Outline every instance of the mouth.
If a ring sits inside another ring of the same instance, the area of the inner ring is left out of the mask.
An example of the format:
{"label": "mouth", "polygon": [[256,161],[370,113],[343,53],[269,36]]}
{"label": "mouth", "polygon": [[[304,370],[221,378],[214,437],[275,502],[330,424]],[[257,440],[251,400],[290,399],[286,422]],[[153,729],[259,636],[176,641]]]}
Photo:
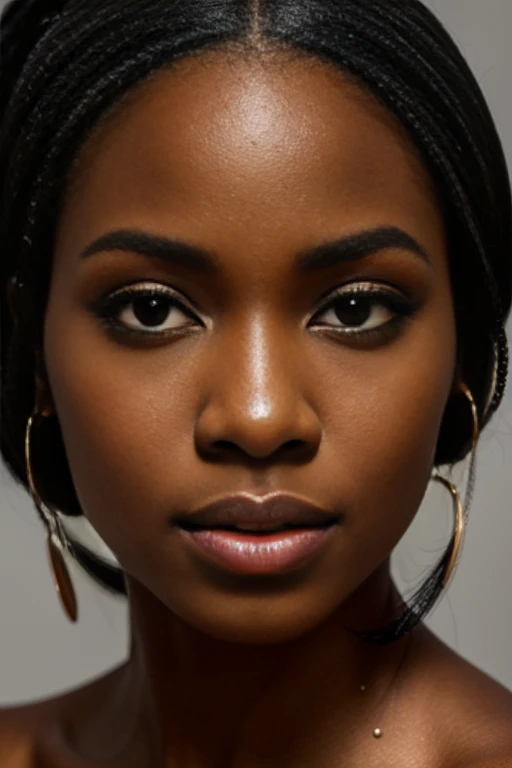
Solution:
{"label": "mouth", "polygon": [[195,532],[203,530],[212,530],[237,531],[249,534],[264,536],[270,534],[285,531],[290,531],[309,528],[322,528],[329,527],[332,523],[327,523],[319,525],[311,525],[309,526],[297,524],[286,524],[278,526],[271,525],[267,526],[257,526],[248,524],[232,525],[225,525],[207,526],[189,523],[180,524],[183,529],[191,532]]}
{"label": "mouth", "polygon": [[193,556],[198,557],[226,571],[243,574],[278,574],[297,570],[321,554],[340,522],[341,517],[298,497],[279,493],[261,498],[243,494],[223,498],[192,513],[185,518],[175,521]]}

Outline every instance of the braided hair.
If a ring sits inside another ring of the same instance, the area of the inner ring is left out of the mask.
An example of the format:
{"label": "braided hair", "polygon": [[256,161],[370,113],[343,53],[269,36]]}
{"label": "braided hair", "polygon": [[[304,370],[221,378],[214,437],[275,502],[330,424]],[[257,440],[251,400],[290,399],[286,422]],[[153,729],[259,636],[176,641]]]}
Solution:
{"label": "braided hair", "polygon": [[[413,141],[434,183],[445,226],[462,377],[474,396],[481,431],[501,403],[507,379],[508,351],[504,326],[512,300],[512,204],[510,183],[501,142],[481,90],[454,41],[431,12],[417,0],[137,0],[12,0],[1,15],[0,134],[0,304],[2,328],[0,387],[2,425],[0,449],[13,478],[28,488],[23,445],[26,425],[35,405],[35,374],[42,360],[44,318],[52,266],[52,243],[59,212],[78,152],[91,134],[131,90],[157,70],[213,47],[258,52],[267,47],[281,47],[328,62],[360,85],[391,112]],[[57,418],[36,431],[37,476],[40,493],[67,517],[83,514],[73,485]],[[371,642],[386,644],[409,632],[432,607],[442,591],[454,538],[430,575],[390,625],[363,636]],[[458,463],[471,452],[472,417],[465,400],[452,396],[446,405],[436,449],[435,466]],[[84,569],[106,588],[122,593],[126,591],[122,573],[74,540],[71,550]],[[473,453],[468,488],[472,490]]]}

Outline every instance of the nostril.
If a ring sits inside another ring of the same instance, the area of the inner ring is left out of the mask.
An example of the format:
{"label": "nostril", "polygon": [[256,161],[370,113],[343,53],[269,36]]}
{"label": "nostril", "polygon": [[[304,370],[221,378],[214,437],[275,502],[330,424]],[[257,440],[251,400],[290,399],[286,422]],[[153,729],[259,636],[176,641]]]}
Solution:
{"label": "nostril", "polygon": [[305,441],[298,439],[293,439],[288,442],[283,448],[287,448],[292,450],[303,449],[306,444]]}

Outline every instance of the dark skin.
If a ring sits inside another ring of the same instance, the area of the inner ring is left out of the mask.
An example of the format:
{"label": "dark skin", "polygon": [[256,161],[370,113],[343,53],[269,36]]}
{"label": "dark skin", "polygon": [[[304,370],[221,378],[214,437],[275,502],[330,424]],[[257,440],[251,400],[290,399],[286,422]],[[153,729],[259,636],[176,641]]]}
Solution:
{"label": "dark skin", "polygon": [[[395,592],[389,573],[389,556],[416,513],[428,485],[440,423],[448,399],[460,385],[454,315],[443,224],[431,182],[408,139],[388,113],[343,76],[319,62],[283,54],[252,59],[211,52],[154,76],[92,135],[78,161],[59,221],[45,331],[45,386],[39,396],[53,405],[60,421],[75,485],[84,512],[127,572],[133,645],[128,662],[99,680],[63,697],[1,714],[4,749],[12,766],[36,766],[36,753],[21,745],[32,743],[52,768],[97,766],[191,768],[512,765],[512,696],[458,657],[423,628],[383,650],[363,643],[348,629],[377,627],[390,616]],[[243,490],[258,494],[279,489],[299,493],[324,507],[344,511],[343,523],[320,558],[291,579],[230,576],[206,573],[188,553],[168,521],[220,494]],[[150,283],[175,291],[189,312],[169,308],[163,337],[137,319],[128,300],[115,319],[146,333],[137,337],[106,330],[90,307],[102,296],[128,284],[138,291]],[[116,248],[80,260],[80,253],[101,235],[128,228],[179,240],[209,251],[219,270],[214,275]],[[382,247],[363,258],[304,273],[296,267],[297,255],[322,242],[385,226],[399,228],[420,245],[425,257],[403,246]],[[410,308],[402,324],[386,325],[400,313],[374,298],[358,327],[335,315],[333,291],[389,289]],[[383,729],[382,739],[371,737],[375,726]]]}

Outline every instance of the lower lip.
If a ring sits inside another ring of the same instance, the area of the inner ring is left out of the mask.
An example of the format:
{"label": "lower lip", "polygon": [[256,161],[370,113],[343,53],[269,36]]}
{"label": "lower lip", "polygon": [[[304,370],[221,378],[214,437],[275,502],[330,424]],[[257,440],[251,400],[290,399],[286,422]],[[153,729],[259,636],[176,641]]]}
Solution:
{"label": "lower lip", "polygon": [[232,572],[250,574],[277,574],[296,569],[316,553],[327,542],[336,525],[332,525],[328,527],[316,528],[299,528],[265,534],[257,534],[221,529],[204,529],[193,531],[181,530],[183,534],[201,554],[214,564]]}

